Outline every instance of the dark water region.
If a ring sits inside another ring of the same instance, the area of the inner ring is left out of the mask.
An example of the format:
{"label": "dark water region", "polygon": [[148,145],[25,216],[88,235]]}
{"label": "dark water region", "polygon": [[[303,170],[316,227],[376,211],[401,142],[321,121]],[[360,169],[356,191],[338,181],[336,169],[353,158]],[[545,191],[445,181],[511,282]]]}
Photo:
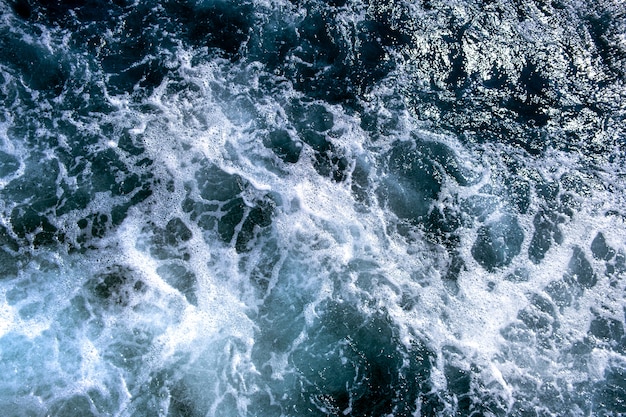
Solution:
{"label": "dark water region", "polygon": [[11,416],[613,416],[626,415],[626,152],[626,6],[618,1],[427,1],[307,0],[183,1],[3,0],[0,4],[0,380],[0,415]]}

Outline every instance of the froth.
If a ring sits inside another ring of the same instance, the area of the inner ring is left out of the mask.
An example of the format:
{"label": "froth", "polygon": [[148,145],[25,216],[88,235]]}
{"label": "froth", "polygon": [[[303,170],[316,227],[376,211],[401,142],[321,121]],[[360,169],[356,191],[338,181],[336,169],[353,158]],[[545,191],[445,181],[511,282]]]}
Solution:
{"label": "froth", "polygon": [[[24,370],[29,359],[53,358],[27,377],[43,391],[38,407],[59,414],[72,408],[124,416],[141,414],[254,415],[375,414],[383,415],[488,413],[517,415],[530,407],[542,407],[549,414],[571,399],[582,415],[594,412],[583,397],[597,395],[624,360],[624,187],[620,157],[587,155],[562,137],[584,130],[587,115],[559,116],[559,87],[566,67],[563,54],[551,63],[542,58],[546,51],[561,51],[563,33],[535,6],[520,24],[525,8],[506,3],[500,32],[491,35],[493,11],[477,12],[476,5],[456,3],[433,13],[416,4],[365,6],[359,2],[252,2],[237,4],[218,2],[189,4],[188,14],[199,17],[197,27],[171,5],[136,4],[147,32],[132,26],[135,9],[118,4],[122,17],[100,23],[109,30],[74,44],[93,24],[80,25],[82,6],[61,22],[41,4],[35,12],[49,15],[55,30],[26,38],[44,57],[66,55],[87,85],[76,87],[50,66],[48,76],[56,87],[4,74],[3,95],[12,87],[19,90],[1,124],[3,187],[0,259],[18,272],[0,282],[0,349],[16,349],[14,364]],[[583,92],[599,76],[590,57],[582,53],[578,80]],[[118,62],[105,43],[145,55]],[[539,22],[550,27],[556,42],[546,42]],[[604,150],[600,132],[588,146]],[[540,54],[532,54],[527,44],[545,45]],[[49,391],[45,382],[50,369],[56,376]],[[568,103],[579,93],[565,86]],[[589,162],[612,161],[605,170]]]}

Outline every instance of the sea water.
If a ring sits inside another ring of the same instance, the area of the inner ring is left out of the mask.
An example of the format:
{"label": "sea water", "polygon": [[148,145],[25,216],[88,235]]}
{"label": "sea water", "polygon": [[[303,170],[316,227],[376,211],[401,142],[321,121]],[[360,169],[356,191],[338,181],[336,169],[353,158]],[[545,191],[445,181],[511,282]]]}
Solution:
{"label": "sea water", "polygon": [[1,0],[0,9],[0,410],[1,416],[617,416],[626,414],[626,6],[619,0],[578,1],[192,0]]}

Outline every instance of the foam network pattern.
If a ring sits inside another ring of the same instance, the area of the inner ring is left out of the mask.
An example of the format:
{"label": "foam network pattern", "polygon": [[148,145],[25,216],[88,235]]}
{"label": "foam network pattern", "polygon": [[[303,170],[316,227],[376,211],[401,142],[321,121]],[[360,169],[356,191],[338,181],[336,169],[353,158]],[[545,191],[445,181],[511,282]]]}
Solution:
{"label": "foam network pattern", "polygon": [[1,0],[0,11],[0,416],[269,416],[617,416],[626,414],[626,279],[626,6],[619,1],[546,1],[222,0],[72,0]]}

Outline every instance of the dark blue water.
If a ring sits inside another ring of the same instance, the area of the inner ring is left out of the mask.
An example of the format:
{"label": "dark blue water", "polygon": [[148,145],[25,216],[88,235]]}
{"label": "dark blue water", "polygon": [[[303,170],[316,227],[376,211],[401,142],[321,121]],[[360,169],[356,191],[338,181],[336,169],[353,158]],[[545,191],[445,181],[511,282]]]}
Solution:
{"label": "dark blue water", "polygon": [[618,416],[626,414],[626,8],[621,1],[377,1],[307,0],[191,1],[1,0],[0,17],[0,416],[262,416]]}

